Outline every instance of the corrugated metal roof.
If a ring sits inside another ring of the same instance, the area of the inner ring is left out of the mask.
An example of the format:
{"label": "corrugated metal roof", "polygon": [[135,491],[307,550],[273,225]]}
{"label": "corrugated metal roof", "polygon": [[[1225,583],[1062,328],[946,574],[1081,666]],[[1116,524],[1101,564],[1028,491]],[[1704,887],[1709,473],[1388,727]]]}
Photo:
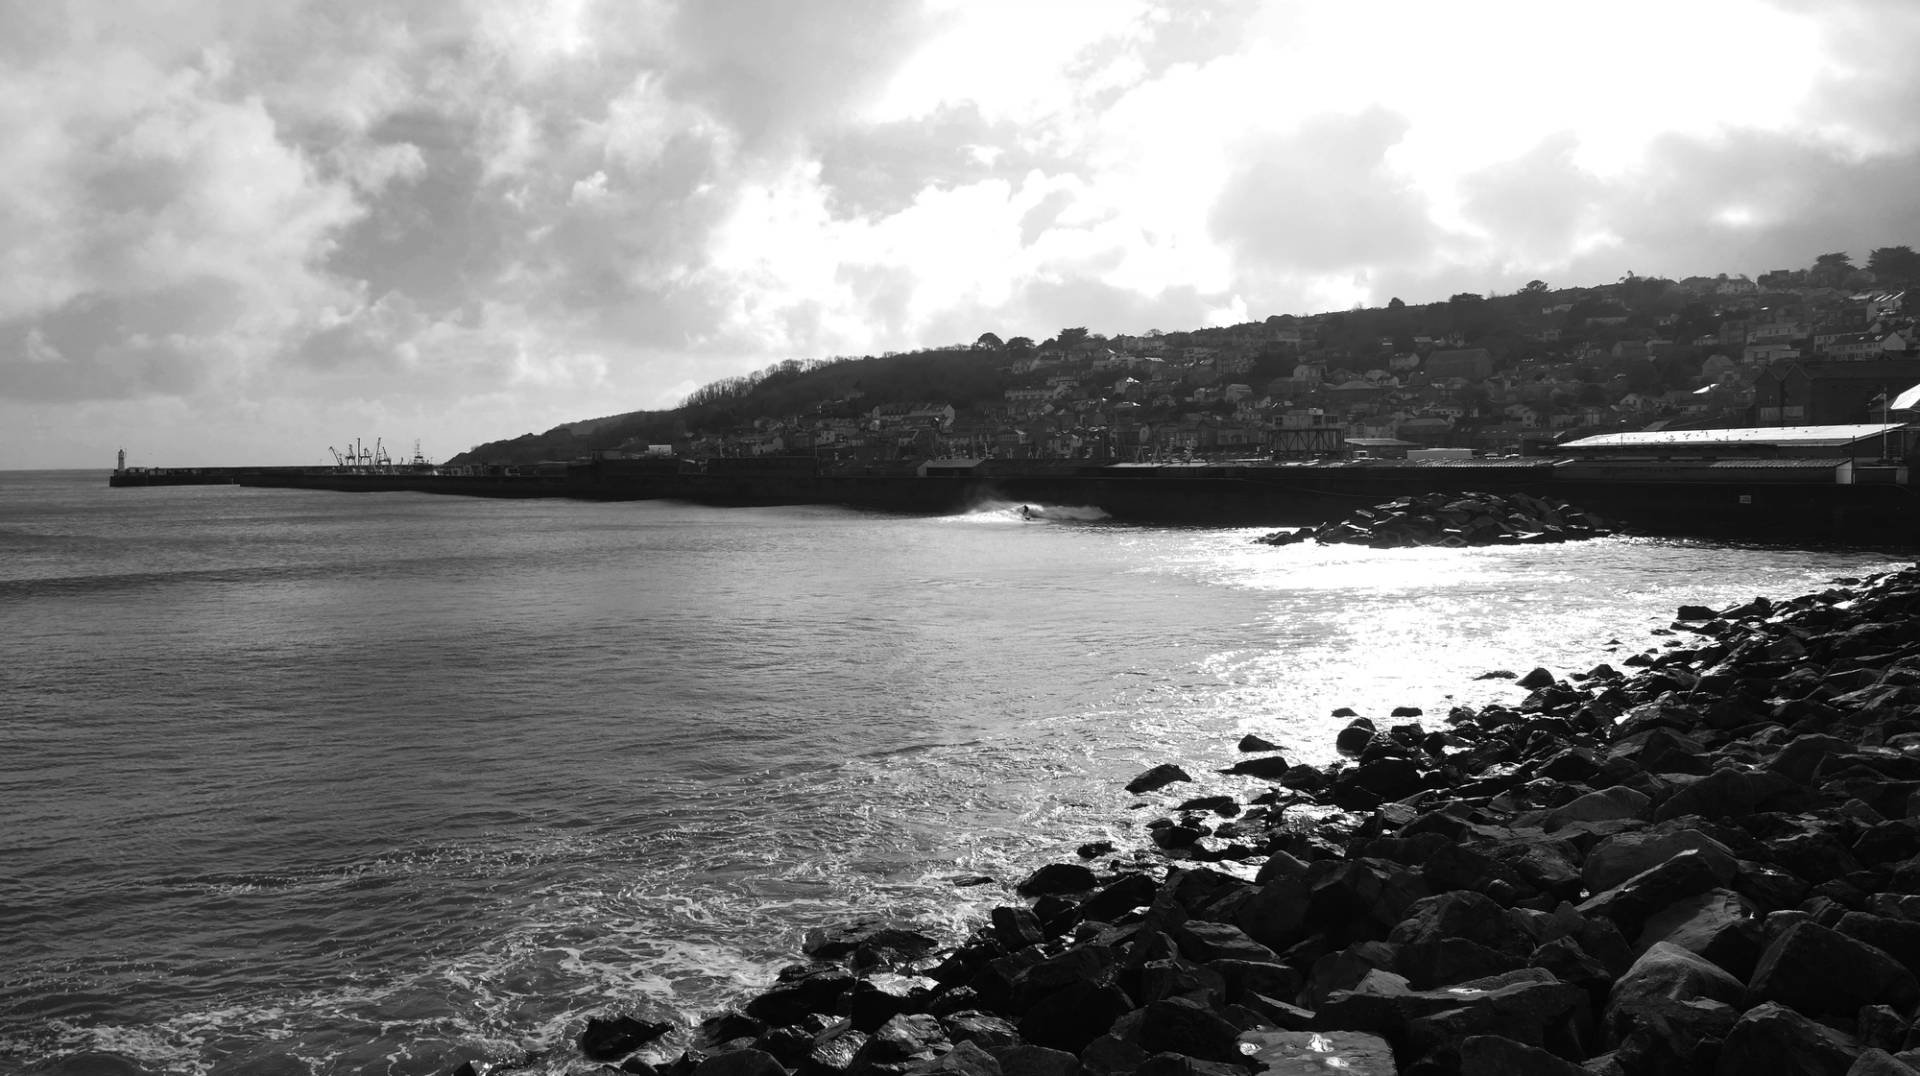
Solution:
{"label": "corrugated metal roof", "polygon": [[1769,458],[1705,459],[1677,461],[1629,460],[1590,460],[1568,461],[1561,465],[1561,470],[1570,471],[1606,469],[1611,472],[1639,470],[1653,471],[1748,470],[1802,470],[1831,472],[1848,463],[1846,459],[1831,457],[1773,457]]}
{"label": "corrugated metal roof", "polygon": [[1712,445],[1776,445],[1792,447],[1834,447],[1878,436],[1902,427],[1904,423],[1870,423],[1860,424],[1634,432],[1599,435],[1580,439],[1556,447],[1568,450],[1650,448],[1676,446],[1698,447]]}

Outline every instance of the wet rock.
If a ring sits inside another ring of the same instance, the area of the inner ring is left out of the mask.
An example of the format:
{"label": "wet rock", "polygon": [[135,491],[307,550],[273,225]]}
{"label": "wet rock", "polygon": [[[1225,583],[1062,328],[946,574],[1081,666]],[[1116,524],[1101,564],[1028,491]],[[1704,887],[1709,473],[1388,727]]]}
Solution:
{"label": "wet rock", "polygon": [[1252,1049],[1246,1060],[1268,1076],[1324,1076],[1335,1071],[1345,1076],[1397,1076],[1398,1071],[1391,1049],[1384,1039],[1372,1034],[1338,1031],[1318,1032],[1256,1031],[1242,1033],[1241,1042]]}
{"label": "wet rock", "polygon": [[1357,755],[1366,749],[1374,739],[1375,729],[1371,721],[1364,718],[1356,718],[1336,735],[1335,742],[1336,749],[1344,754]]}
{"label": "wet rock", "polygon": [[1516,681],[1517,686],[1530,690],[1536,690],[1550,686],[1555,683],[1555,678],[1550,671],[1542,667],[1535,667]]}
{"label": "wet rock", "polygon": [[672,1030],[670,1024],[645,1021],[629,1016],[624,1015],[608,1018],[590,1017],[578,1040],[578,1045],[583,1055],[592,1060],[608,1061],[620,1058]]}
{"label": "wet rock", "polygon": [[1037,916],[1029,908],[1018,906],[999,906],[990,911],[990,923],[996,939],[1009,951],[1043,943],[1046,939],[1046,935]]}
{"label": "wet rock", "polygon": [[1232,765],[1218,771],[1224,774],[1259,777],[1264,779],[1277,780],[1283,776],[1292,768],[1292,764],[1281,755],[1271,755],[1240,760]]}
{"label": "wet rock", "polygon": [[694,1069],[694,1076],[787,1076],[787,1069],[774,1057],[758,1049],[748,1048],[713,1055],[700,1062]]}
{"label": "wet rock", "polygon": [[1017,891],[1024,896],[1037,896],[1080,893],[1095,889],[1099,881],[1093,871],[1081,864],[1055,863],[1042,866],[1017,885]]}
{"label": "wet rock", "polygon": [[962,1042],[930,1061],[922,1061],[909,1065],[905,1071],[912,1076],[923,1074],[949,1074],[953,1076],[1003,1076],[1002,1066],[996,1057],[975,1043]]}
{"label": "wet rock", "polygon": [[1750,1010],[1741,1017],[1723,1041],[1715,1072],[1721,1076],[1845,1076],[1862,1050],[1850,1036],[1812,1020],[1789,1007],[1768,1001]]}
{"label": "wet rock", "polygon": [[1905,1062],[1884,1050],[1876,1048],[1864,1049],[1845,1076],[1916,1076],[1920,1071],[1915,1069]]}
{"label": "wet rock", "polygon": [[803,938],[802,949],[808,956],[821,961],[841,960],[862,951],[876,957],[892,960],[911,959],[931,951],[936,943],[935,939],[923,933],[894,924],[871,921],[864,921],[839,927],[809,929]]}
{"label": "wet rock", "polygon": [[1129,793],[1137,795],[1156,790],[1176,782],[1188,782],[1193,779],[1179,766],[1164,762],[1141,773],[1128,782],[1124,789]]}
{"label": "wet rock", "polygon": [[1683,1001],[1655,999],[1635,1011],[1632,1027],[1614,1051],[1615,1060],[1627,1073],[1680,1076],[1712,1071],[1720,1046],[1739,1018],[1740,1012],[1728,1004],[1707,999]]}
{"label": "wet rock", "polygon": [[1254,752],[1277,751],[1281,750],[1280,746],[1255,734],[1247,734],[1238,742],[1238,750],[1245,752]]}
{"label": "wet rock", "polygon": [[834,1011],[840,997],[852,988],[855,977],[845,969],[827,966],[800,970],[799,974],[784,979],[748,1002],[746,1014],[770,1025],[798,1024],[809,1013]]}

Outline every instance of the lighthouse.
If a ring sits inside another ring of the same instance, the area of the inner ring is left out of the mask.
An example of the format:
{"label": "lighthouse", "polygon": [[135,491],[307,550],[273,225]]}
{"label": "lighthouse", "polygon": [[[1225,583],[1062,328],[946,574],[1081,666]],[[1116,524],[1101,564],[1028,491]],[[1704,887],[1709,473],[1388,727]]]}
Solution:
{"label": "lighthouse", "polygon": [[126,453],[123,447],[118,451],[117,460],[116,473],[120,473],[125,471],[125,467]]}

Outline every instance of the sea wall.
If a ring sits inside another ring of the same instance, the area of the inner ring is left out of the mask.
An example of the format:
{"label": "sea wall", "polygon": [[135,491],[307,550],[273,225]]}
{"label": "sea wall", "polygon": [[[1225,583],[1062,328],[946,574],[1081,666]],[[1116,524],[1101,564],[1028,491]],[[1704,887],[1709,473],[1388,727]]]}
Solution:
{"label": "sea wall", "polygon": [[1018,896],[956,945],[886,922],[809,935],[802,961],[737,1011],[716,1014],[690,1033],[607,1011],[580,1036],[583,1058],[644,1076],[857,1076],[952,1072],[975,1076],[1231,1076],[1242,1073],[1541,1073],[1898,1074],[1920,1066],[1920,570],[1911,569],[1785,600],[1678,610],[1665,646],[1564,677],[1540,668],[1514,680],[1529,693],[1515,704],[1351,717],[1331,766],[1298,765],[1259,737],[1242,740],[1243,760],[1222,773],[1194,775],[1169,762],[1139,775],[1119,800],[1159,812],[1141,849],[1088,846],[1018,882]]}

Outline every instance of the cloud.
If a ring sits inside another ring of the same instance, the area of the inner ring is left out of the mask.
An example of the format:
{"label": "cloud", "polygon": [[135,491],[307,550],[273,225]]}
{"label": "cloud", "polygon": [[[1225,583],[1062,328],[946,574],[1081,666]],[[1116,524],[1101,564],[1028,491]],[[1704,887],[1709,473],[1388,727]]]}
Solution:
{"label": "cloud", "polygon": [[[63,0],[0,7],[0,414],[31,407],[38,435],[0,434],[0,463],[46,459],[46,421],[126,422],[151,444],[185,440],[161,415],[194,414],[204,443],[238,445],[275,428],[313,437],[305,415],[409,422],[457,442],[676,400],[690,386],[793,358],[912,348],[978,336],[1186,327],[1371,302],[1653,273],[1757,272],[1832,251],[1920,241],[1898,230],[1920,216],[1908,176],[1920,151],[1920,10],[1896,0],[1621,2],[1608,15],[1506,0],[1289,5],[1151,0],[714,0],[476,0],[128,4]],[[1797,62],[1742,80],[1711,57],[1791,55]],[[1624,54],[1659,77],[1620,74]]]}

